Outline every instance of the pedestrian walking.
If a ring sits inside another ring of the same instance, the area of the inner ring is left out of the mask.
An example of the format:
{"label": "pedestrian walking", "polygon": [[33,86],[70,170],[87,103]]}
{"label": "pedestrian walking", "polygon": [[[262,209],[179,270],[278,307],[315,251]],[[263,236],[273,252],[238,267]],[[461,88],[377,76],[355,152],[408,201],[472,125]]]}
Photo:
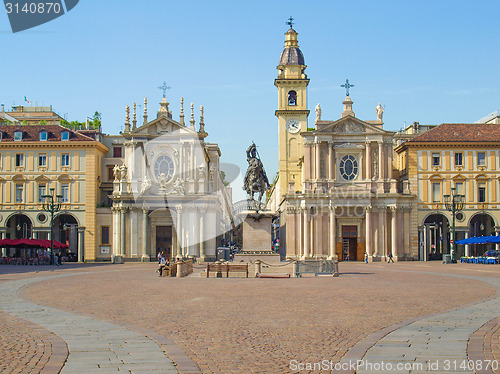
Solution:
{"label": "pedestrian walking", "polygon": [[367,252],[365,252],[364,257],[365,263],[368,264],[368,256]]}
{"label": "pedestrian walking", "polygon": [[392,262],[393,263],[394,263],[393,259],[393,255],[392,252],[389,252],[388,259],[388,263]]}

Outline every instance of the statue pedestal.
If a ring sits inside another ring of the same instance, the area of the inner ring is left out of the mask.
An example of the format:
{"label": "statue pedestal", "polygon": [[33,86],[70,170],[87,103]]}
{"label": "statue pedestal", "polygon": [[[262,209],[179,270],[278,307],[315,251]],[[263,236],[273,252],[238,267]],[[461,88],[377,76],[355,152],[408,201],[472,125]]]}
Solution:
{"label": "statue pedestal", "polygon": [[280,262],[280,255],[271,250],[272,245],[271,240],[271,224],[273,214],[269,211],[261,211],[257,213],[254,211],[245,211],[239,214],[245,215],[243,222],[243,246],[242,251],[234,255],[234,262],[247,262],[254,263],[257,259],[267,263],[272,262]]}

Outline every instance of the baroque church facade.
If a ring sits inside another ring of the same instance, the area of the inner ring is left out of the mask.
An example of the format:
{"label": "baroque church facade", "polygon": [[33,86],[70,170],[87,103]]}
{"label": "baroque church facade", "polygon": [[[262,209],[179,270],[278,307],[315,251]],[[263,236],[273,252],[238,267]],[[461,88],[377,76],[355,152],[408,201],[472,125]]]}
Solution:
{"label": "baroque church facade", "polygon": [[112,186],[112,190],[103,192],[112,196],[112,207],[103,211],[99,219],[101,225],[107,222],[111,228],[112,237],[111,256],[146,261],[156,257],[159,252],[164,252],[168,259],[195,257],[203,261],[214,260],[218,237],[231,229],[231,208],[229,191],[224,184],[219,170],[221,153],[217,144],[207,142],[202,106],[199,128],[195,128],[194,111],[191,103],[191,117],[188,124],[185,123],[182,98],[179,121],[174,120],[165,96],[155,119],[149,121],[145,109],[143,126],[137,127],[135,106],[131,125],[128,106],[124,131],[118,136],[113,136],[103,139],[110,149],[122,147],[123,151],[119,160],[113,158],[103,161],[103,172],[108,174],[108,189]]}
{"label": "baroque church facade", "polygon": [[418,258],[418,232],[411,211],[416,208],[415,196],[411,194],[407,184],[398,184],[393,166],[393,141],[395,133],[383,128],[383,110],[380,104],[376,109],[376,120],[365,121],[356,117],[353,108],[353,102],[348,94],[349,84],[347,80],[347,93],[340,118],[333,120],[322,119],[320,104],[315,109],[316,115],[314,128],[308,128],[307,88],[309,81],[305,72],[306,67],[304,57],[298,45],[297,33],[292,27],[286,32],[285,46],[280,58],[275,84],[278,89],[278,102],[279,164],[278,176],[272,190],[268,205],[280,218],[280,246],[285,249],[287,259],[318,259],[363,260],[366,252],[369,261],[385,261],[391,252],[395,260]]}

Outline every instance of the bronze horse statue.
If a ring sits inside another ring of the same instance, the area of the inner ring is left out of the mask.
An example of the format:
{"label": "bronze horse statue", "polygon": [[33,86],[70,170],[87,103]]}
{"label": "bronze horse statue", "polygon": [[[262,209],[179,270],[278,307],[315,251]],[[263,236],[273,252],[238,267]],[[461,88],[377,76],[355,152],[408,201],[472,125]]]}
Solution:
{"label": "bronze horse statue", "polygon": [[262,163],[260,159],[257,154],[256,146],[253,142],[252,145],[246,150],[247,156],[247,160],[249,164],[245,177],[243,190],[244,189],[253,201],[254,199],[254,194],[259,192],[258,204],[258,208],[260,208],[261,200],[264,194],[270,187],[268,179]]}

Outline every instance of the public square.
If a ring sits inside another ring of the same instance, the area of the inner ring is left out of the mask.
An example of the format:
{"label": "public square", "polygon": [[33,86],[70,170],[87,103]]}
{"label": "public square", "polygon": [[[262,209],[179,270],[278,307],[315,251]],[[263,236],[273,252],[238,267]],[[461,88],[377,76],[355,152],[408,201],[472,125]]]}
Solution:
{"label": "public square", "polygon": [[[349,360],[420,362],[428,360],[464,359],[485,360],[498,359],[499,339],[497,315],[494,311],[500,301],[497,296],[500,279],[495,265],[443,264],[435,262],[393,263],[340,263],[340,277],[319,277],[282,279],[208,278],[200,276],[201,266],[187,278],[159,278],[155,263],[101,264],[66,264],[61,267],[39,266],[0,266],[2,293],[0,309],[2,327],[0,369],[1,373],[59,373],[85,372],[180,373],[275,373],[312,372],[298,369],[298,365],[328,360],[334,363]],[[384,342],[392,336],[399,342]],[[416,332],[425,334],[425,339],[418,338]],[[417,350],[411,354],[401,349]]]}

